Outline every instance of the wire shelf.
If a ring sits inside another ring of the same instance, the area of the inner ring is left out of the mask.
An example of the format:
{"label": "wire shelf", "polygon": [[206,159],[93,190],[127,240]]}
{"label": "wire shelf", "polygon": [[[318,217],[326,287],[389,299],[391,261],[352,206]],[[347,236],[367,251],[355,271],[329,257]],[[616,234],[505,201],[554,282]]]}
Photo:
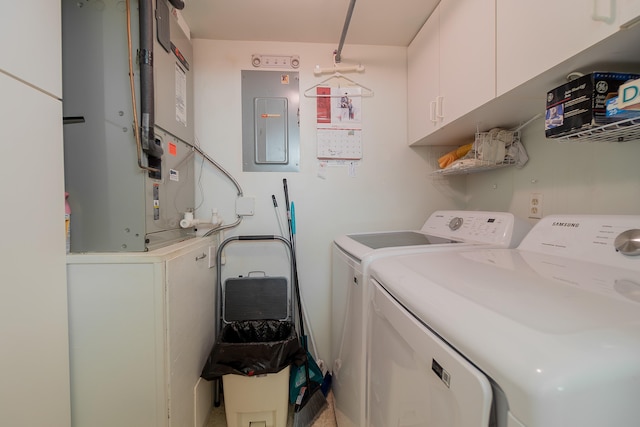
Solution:
{"label": "wire shelf", "polygon": [[635,117],[595,128],[581,131],[567,135],[556,137],[546,138],[560,142],[627,142],[640,140],[640,117]]}
{"label": "wire shelf", "polygon": [[441,175],[439,176],[469,174],[492,170],[498,169],[515,165],[515,162],[494,163],[475,159],[470,159],[467,161],[463,161],[444,169],[440,169],[433,172],[433,175]]}
{"label": "wire shelf", "polygon": [[432,175],[452,175],[469,174],[502,168],[516,165],[520,160],[521,155],[526,156],[524,149],[520,142],[520,131],[514,131],[494,129],[488,132],[477,132],[475,138],[472,149],[463,157],[454,161],[444,168],[433,171]]}

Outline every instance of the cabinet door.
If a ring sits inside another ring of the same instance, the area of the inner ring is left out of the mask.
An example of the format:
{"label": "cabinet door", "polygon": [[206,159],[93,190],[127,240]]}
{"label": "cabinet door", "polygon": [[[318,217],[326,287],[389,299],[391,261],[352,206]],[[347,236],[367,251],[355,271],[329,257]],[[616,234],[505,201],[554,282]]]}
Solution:
{"label": "cabinet door", "polygon": [[[66,275],[65,271],[64,230],[61,213],[63,208],[62,103],[0,72],[0,89],[3,101],[0,105],[5,153],[2,170],[3,182],[0,193],[3,208],[0,214],[0,222],[4,224],[0,246],[2,257],[2,268],[0,272],[0,330],[3,371],[0,385],[2,424],[9,426],[30,425],[69,426],[69,361]],[[6,39],[6,45],[21,41]],[[14,57],[15,62],[23,57]],[[11,15],[7,9],[5,15]]]}
{"label": "cabinet door", "polygon": [[60,99],[62,98],[61,39],[61,10],[60,1],[42,0],[18,1],[5,5],[4,13],[0,14],[0,38],[5,41],[3,45],[3,54],[0,58],[0,69],[25,81],[47,92]]}
{"label": "cabinet door", "polygon": [[[602,40],[618,30],[620,23],[611,23],[593,19],[594,10],[603,15],[610,14],[609,8],[612,0],[595,0],[587,2],[583,0],[567,0],[563,1],[549,0],[530,1],[522,0],[497,0],[497,96],[501,95]],[[634,12],[627,8],[627,13],[636,13],[640,12],[636,4]],[[636,0],[627,0],[628,5],[640,3]]]}
{"label": "cabinet door", "polygon": [[[69,263],[67,267],[68,276],[72,427],[167,427],[166,393],[163,385],[165,376],[164,349],[164,313],[162,277],[163,268],[160,263],[134,262],[144,255],[130,254],[132,263],[110,263],[107,256],[95,263]],[[73,255],[78,259],[84,255]]]}
{"label": "cabinet door", "polygon": [[474,0],[470,1],[450,0],[442,0],[440,4],[440,92],[442,104],[438,108],[443,118],[442,126],[450,123],[494,98],[496,93],[495,86],[495,0]]}
{"label": "cabinet door", "polygon": [[438,122],[435,116],[436,100],[439,94],[439,9],[437,7],[408,48],[408,133],[409,143],[415,142],[436,130]]}
{"label": "cabinet door", "polygon": [[619,25],[627,25],[632,21],[640,17],[640,1],[636,0],[618,0],[618,21]]}
{"label": "cabinet door", "polygon": [[[198,409],[196,402],[201,401],[196,394],[208,392],[199,379],[206,359],[212,347],[215,336],[215,293],[216,285],[215,268],[209,268],[211,257],[216,256],[212,241],[203,244],[184,254],[167,261],[167,306],[169,374],[169,417],[171,427],[196,426],[196,412],[200,411],[209,413],[211,409],[211,398],[207,407]],[[208,393],[212,393],[210,383]]]}

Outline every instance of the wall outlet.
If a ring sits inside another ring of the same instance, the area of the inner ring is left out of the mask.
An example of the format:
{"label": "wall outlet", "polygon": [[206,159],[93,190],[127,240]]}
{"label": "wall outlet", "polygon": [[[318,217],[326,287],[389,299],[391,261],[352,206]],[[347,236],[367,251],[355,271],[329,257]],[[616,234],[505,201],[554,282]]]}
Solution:
{"label": "wall outlet", "polygon": [[542,193],[531,193],[530,198],[528,214],[528,217],[534,219],[541,219],[543,215],[543,197]]}

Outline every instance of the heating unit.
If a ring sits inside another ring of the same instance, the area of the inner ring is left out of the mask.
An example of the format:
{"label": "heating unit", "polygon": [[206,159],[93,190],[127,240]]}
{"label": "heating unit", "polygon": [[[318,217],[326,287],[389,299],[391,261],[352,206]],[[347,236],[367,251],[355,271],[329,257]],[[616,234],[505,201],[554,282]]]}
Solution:
{"label": "heating unit", "polygon": [[[185,212],[195,207],[194,160],[192,147],[194,142],[193,103],[193,63],[191,41],[180,25],[177,12],[171,13],[167,0],[132,0],[128,11],[124,1],[62,0],[63,37],[63,96],[65,185],[71,207],[71,252],[138,252],[154,249],[195,236],[193,228],[183,229],[178,225]],[[134,79],[132,91],[130,76]]]}

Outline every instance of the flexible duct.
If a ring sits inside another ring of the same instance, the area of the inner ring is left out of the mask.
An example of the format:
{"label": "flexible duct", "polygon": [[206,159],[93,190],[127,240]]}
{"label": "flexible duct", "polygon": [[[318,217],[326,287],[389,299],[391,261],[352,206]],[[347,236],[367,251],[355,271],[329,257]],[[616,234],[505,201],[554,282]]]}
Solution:
{"label": "flexible duct", "polygon": [[[160,173],[160,169],[153,168],[143,165],[142,158],[142,152],[139,123],[137,112],[136,99],[135,82],[134,82],[132,37],[131,32],[131,4],[130,0],[126,0],[127,36],[128,48],[129,70],[129,78],[131,94],[131,100],[133,113],[134,131],[136,145],[137,161],[139,168],[155,173]],[[84,122],[84,118],[82,117],[82,122]]]}
{"label": "flexible duct", "polygon": [[140,47],[139,61],[140,69],[141,141],[143,150],[154,157],[161,157],[163,148],[155,143],[155,134],[154,130],[155,122],[154,97],[153,52],[153,0],[140,0],[139,7]]}

